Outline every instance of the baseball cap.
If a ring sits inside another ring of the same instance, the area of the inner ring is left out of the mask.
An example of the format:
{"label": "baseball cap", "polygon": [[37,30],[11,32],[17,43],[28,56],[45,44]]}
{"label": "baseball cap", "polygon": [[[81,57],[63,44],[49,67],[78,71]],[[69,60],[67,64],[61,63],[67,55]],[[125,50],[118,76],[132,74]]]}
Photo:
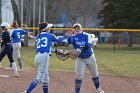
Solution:
{"label": "baseball cap", "polygon": [[39,29],[41,30],[45,29],[43,30],[47,30],[47,29],[52,27],[54,25],[51,23],[43,22],[39,24]]}
{"label": "baseball cap", "polygon": [[75,23],[73,26],[73,28],[77,27],[81,28],[82,27],[80,23]]}
{"label": "baseball cap", "polygon": [[6,22],[2,22],[0,26],[3,27],[9,28],[7,27],[11,26]]}

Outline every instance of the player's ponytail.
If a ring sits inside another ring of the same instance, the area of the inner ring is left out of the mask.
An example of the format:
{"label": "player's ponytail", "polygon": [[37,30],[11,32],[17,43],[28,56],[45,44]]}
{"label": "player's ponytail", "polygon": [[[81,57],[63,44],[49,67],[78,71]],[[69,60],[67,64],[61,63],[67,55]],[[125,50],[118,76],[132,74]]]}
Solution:
{"label": "player's ponytail", "polygon": [[13,21],[12,26],[14,28],[18,28],[18,24],[17,21]]}

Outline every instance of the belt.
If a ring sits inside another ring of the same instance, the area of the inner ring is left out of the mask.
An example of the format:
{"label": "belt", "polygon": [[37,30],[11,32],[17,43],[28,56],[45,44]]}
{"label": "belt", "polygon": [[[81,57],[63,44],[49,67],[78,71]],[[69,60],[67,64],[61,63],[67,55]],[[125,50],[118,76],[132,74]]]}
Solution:
{"label": "belt", "polygon": [[[36,54],[39,53],[43,54],[48,52],[37,52]],[[49,54],[50,53],[48,53],[48,54]]]}
{"label": "belt", "polygon": [[[40,53],[41,54],[46,53],[48,52],[37,52],[36,54]],[[52,56],[52,55],[48,53],[50,55],[48,56]]]}
{"label": "belt", "polygon": [[4,43],[4,45],[8,45],[12,43]]}
{"label": "belt", "polygon": [[46,53],[48,52],[46,52],[36,52],[39,53],[43,53],[41,54]]}
{"label": "belt", "polygon": [[84,59],[87,58],[88,58],[92,55],[90,55],[86,57],[78,57]]}

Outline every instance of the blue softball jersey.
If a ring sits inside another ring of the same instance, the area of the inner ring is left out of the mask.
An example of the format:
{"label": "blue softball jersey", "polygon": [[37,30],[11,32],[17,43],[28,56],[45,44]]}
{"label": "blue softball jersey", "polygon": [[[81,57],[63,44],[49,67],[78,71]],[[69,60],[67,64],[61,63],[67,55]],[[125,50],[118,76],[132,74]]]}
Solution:
{"label": "blue softball jersey", "polygon": [[[83,32],[79,34],[75,34],[73,35],[69,38],[68,39],[68,43],[71,44],[72,44],[75,49],[80,49],[81,50],[81,54],[78,56],[81,58],[87,58],[91,56],[93,52],[92,45],[92,39],[90,35],[87,33]],[[86,50],[84,50],[85,45],[86,46],[89,48]]]}
{"label": "blue softball jersey", "polygon": [[12,41],[13,43],[17,43],[21,42],[21,39],[22,35],[27,34],[28,33],[28,29],[25,30],[25,31],[21,29],[14,29],[10,32],[12,32],[11,37],[12,37]]}
{"label": "blue softball jersey", "polygon": [[41,32],[41,34],[36,37],[36,53],[41,52],[39,53],[44,53],[45,52],[50,53],[51,52],[52,42],[60,42],[67,38],[65,34],[63,37],[59,38],[58,38],[53,34],[46,32]]}

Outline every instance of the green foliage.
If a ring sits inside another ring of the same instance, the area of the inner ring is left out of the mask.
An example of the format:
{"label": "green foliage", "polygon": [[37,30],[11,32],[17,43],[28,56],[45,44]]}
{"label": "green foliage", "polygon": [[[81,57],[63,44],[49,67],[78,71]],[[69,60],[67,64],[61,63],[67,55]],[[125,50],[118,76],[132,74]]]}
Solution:
{"label": "green foliage", "polygon": [[100,12],[99,14],[99,18],[103,19],[102,20],[101,24],[105,26],[103,27],[114,28],[140,28],[140,5],[139,7],[140,3],[140,0],[103,0],[102,4],[103,4],[104,7],[103,8]]}

